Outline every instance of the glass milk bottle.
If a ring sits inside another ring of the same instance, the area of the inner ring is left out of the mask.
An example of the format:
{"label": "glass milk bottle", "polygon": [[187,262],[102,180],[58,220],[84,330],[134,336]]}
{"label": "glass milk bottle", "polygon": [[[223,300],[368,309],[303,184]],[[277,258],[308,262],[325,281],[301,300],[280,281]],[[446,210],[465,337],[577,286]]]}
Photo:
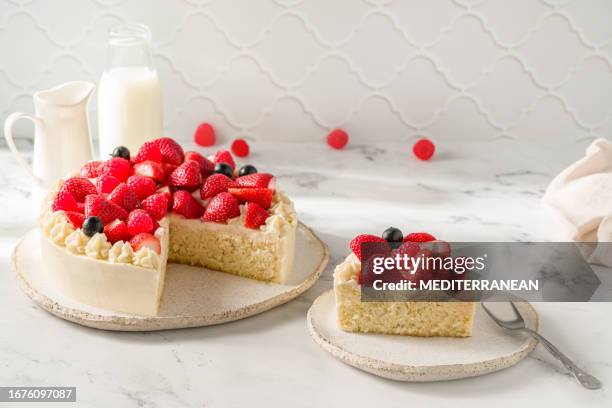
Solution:
{"label": "glass milk bottle", "polygon": [[144,142],[162,136],[163,128],[163,117],[160,84],[157,72],[153,65],[149,47],[151,34],[147,26],[139,24],[130,24],[112,28],[109,32],[109,60],[99,84],[98,93],[99,154],[103,160],[118,146],[127,146],[133,157]]}

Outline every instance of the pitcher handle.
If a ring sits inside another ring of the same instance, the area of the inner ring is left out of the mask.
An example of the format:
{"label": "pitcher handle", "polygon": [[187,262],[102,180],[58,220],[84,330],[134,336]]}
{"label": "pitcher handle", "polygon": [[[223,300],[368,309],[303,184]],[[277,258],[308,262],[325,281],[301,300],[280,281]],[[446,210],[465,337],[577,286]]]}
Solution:
{"label": "pitcher handle", "polygon": [[36,176],[30,166],[18,150],[14,142],[12,134],[12,129],[15,122],[21,119],[27,119],[32,121],[35,125],[40,127],[43,126],[43,122],[39,118],[20,112],[16,112],[9,115],[4,122],[4,136],[8,146],[19,165],[28,173],[34,182],[42,186],[44,184],[42,179]]}

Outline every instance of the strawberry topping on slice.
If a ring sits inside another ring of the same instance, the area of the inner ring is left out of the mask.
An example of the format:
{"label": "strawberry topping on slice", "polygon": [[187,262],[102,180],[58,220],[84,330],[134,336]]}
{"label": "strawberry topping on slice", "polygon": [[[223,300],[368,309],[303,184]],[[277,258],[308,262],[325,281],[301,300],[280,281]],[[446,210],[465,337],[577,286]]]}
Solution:
{"label": "strawberry topping on slice", "polygon": [[162,154],[157,141],[147,141],[141,146],[133,160],[134,163],[139,163],[148,160],[160,163],[162,162]]}
{"label": "strawberry topping on slice", "polygon": [[153,141],[159,148],[161,152],[162,162],[176,165],[180,165],[184,160],[184,152],[181,146],[174,140],[168,137],[163,137]]}
{"label": "strawberry topping on slice", "polygon": [[119,181],[124,182],[130,176],[131,170],[131,166],[130,162],[126,159],[118,157],[113,157],[103,163],[101,171],[101,174],[107,174],[116,177]]}
{"label": "strawberry topping on slice", "polygon": [[185,218],[192,219],[201,217],[204,212],[204,207],[188,192],[184,190],[179,190],[174,193],[173,198],[173,204],[172,209],[173,213],[179,214],[185,217]]}
{"label": "strawberry topping on slice", "polygon": [[199,187],[202,183],[202,176],[199,164],[195,161],[186,161],[186,162],[177,167],[170,175],[169,180],[169,184],[174,187],[187,190],[192,191]]}
{"label": "strawberry topping on slice", "polygon": [[82,213],[69,211],[64,211],[65,215],[70,222],[73,226],[73,227],[77,229],[82,227],[85,217]]}
{"label": "strawberry topping on slice", "polygon": [[65,180],[62,186],[62,188],[70,192],[77,202],[83,202],[86,196],[90,194],[97,194],[96,188],[92,182],[86,178],[78,177],[72,177]]}
{"label": "strawberry topping on slice", "polygon": [[354,238],[350,243],[350,248],[360,261],[362,260],[362,254],[361,252],[363,243],[383,243],[388,244],[386,240],[380,237],[368,234],[362,234]]}
{"label": "strawberry topping on slice", "polygon": [[117,219],[108,224],[104,226],[104,232],[109,242],[113,243],[120,241],[128,241],[130,237],[127,226],[125,222]]}
{"label": "strawberry topping on slice", "polygon": [[251,202],[257,203],[265,209],[268,209],[271,205],[273,198],[273,191],[267,188],[236,188],[232,187],[228,189],[229,193],[233,195],[238,199],[240,203]]}
{"label": "strawberry topping on slice", "polygon": [[104,193],[105,194],[110,194],[121,182],[115,177],[106,173],[105,175],[102,175],[97,179],[96,184],[97,189],[100,194]]}
{"label": "strawberry topping on slice", "polygon": [[428,242],[436,240],[436,238],[432,235],[428,233],[424,232],[415,232],[408,234],[403,238],[404,242]]}
{"label": "strawberry topping on slice", "polygon": [[130,236],[134,236],[140,233],[150,233],[154,231],[155,225],[154,221],[150,215],[145,210],[141,209],[136,209],[129,213],[126,224]]}
{"label": "strawberry topping on slice", "polygon": [[246,207],[244,225],[248,228],[257,229],[264,224],[269,215],[268,211],[258,204],[250,202],[246,204]]}
{"label": "strawberry topping on slice", "polygon": [[266,173],[255,173],[236,178],[234,181],[234,187],[255,188],[255,187],[262,188],[270,188],[271,182],[274,177],[272,174]]}
{"label": "strawberry topping on slice", "polygon": [[213,162],[216,164],[221,163],[225,163],[232,167],[233,172],[236,168],[236,164],[231,153],[227,150],[220,150],[215,153],[215,154],[213,158]]}
{"label": "strawberry topping on slice", "polygon": [[87,163],[80,169],[80,174],[82,177],[89,178],[96,178],[100,175],[102,167],[103,162],[101,161],[91,161]]}
{"label": "strawberry topping on slice", "polygon": [[223,191],[211,199],[202,217],[202,221],[220,222],[224,222],[231,218],[236,217],[240,215],[240,211],[238,199],[231,194]]}
{"label": "strawberry topping on slice", "polygon": [[133,189],[127,184],[121,183],[112,191],[108,197],[108,200],[120,206],[129,212],[140,207],[140,201],[137,195]]}
{"label": "strawberry topping on slice", "polygon": [[148,160],[134,165],[134,174],[139,176],[151,178],[155,181],[159,182],[163,182],[166,178],[166,174],[163,167],[161,163],[156,162]]}
{"label": "strawberry topping on slice", "polygon": [[150,178],[137,175],[133,175],[128,178],[127,183],[134,191],[138,197],[138,198],[142,200],[154,193],[157,189],[156,183]]}
{"label": "strawberry topping on slice", "polygon": [[163,218],[166,214],[168,209],[168,196],[163,193],[155,193],[142,201],[141,205],[142,209],[146,210],[149,214],[154,220],[158,221]]}
{"label": "strawberry topping on slice", "polygon": [[121,207],[99,195],[88,195],[85,200],[85,217],[95,216],[99,217],[104,225],[116,219],[124,220],[127,219],[128,212]]}
{"label": "strawberry topping on slice", "polygon": [[200,191],[200,197],[204,200],[213,197],[222,192],[227,192],[230,185],[232,185],[232,180],[226,176],[220,173],[216,173],[208,177],[204,182]]}
{"label": "strawberry topping on slice", "polygon": [[158,238],[153,235],[149,233],[140,233],[133,237],[129,242],[132,247],[134,251],[137,251],[144,247],[146,247],[159,254],[161,253],[161,248],[160,243]]}
{"label": "strawberry topping on slice", "polygon": [[193,160],[197,162],[200,166],[203,178],[204,178],[214,173],[215,164],[199,153],[193,151],[185,152],[185,161]]}
{"label": "strawberry topping on slice", "polygon": [[77,202],[73,195],[67,190],[61,187],[55,197],[51,207],[53,212],[62,210],[67,211],[80,212]]}

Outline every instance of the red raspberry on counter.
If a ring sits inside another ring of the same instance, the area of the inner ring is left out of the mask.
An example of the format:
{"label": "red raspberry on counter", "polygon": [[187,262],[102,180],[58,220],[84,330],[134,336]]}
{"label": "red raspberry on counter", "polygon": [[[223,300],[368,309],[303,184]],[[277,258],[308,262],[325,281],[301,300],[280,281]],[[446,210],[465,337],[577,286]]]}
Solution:
{"label": "red raspberry on counter", "polygon": [[416,157],[421,160],[426,161],[430,159],[434,154],[435,150],[435,146],[432,141],[426,138],[422,138],[415,143],[413,147],[413,152]]}
{"label": "red raspberry on counter", "polygon": [[329,133],[327,137],[327,141],[328,145],[335,149],[340,149],[344,148],[347,144],[349,140],[349,136],[344,130],[340,129],[335,129]]}
{"label": "red raspberry on counter", "polygon": [[206,147],[214,145],[216,142],[216,134],[214,128],[208,123],[201,123],[196,129],[194,136],[194,141],[197,145]]}
{"label": "red raspberry on counter", "polygon": [[245,157],[249,155],[250,149],[250,148],[247,142],[243,139],[236,139],[232,142],[231,147],[231,149],[234,154],[239,157]]}

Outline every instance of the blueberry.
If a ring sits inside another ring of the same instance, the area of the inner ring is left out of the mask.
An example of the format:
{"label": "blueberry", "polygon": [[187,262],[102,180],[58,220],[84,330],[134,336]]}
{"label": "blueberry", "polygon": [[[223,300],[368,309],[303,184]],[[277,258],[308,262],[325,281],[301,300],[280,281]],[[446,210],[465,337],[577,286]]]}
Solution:
{"label": "blueberry", "polygon": [[130,152],[128,148],[124,146],[117,146],[113,151],[111,155],[113,157],[118,157],[123,158],[127,160],[130,160]]}
{"label": "blueberry", "polygon": [[231,166],[229,164],[225,163],[216,163],[214,169],[214,173],[218,173],[223,174],[230,178],[232,178],[233,174],[233,170]]}
{"label": "blueberry", "polygon": [[96,216],[90,216],[85,219],[83,223],[83,227],[82,227],[84,234],[91,237],[97,233],[103,233],[103,224],[100,218]]}
{"label": "blueberry", "polygon": [[258,172],[256,167],[248,164],[240,168],[239,172],[239,176],[243,176],[256,173]]}
{"label": "blueberry", "polygon": [[397,228],[393,227],[390,227],[384,231],[382,235],[382,238],[391,243],[398,242],[402,242],[403,240],[403,235],[401,231]]}

